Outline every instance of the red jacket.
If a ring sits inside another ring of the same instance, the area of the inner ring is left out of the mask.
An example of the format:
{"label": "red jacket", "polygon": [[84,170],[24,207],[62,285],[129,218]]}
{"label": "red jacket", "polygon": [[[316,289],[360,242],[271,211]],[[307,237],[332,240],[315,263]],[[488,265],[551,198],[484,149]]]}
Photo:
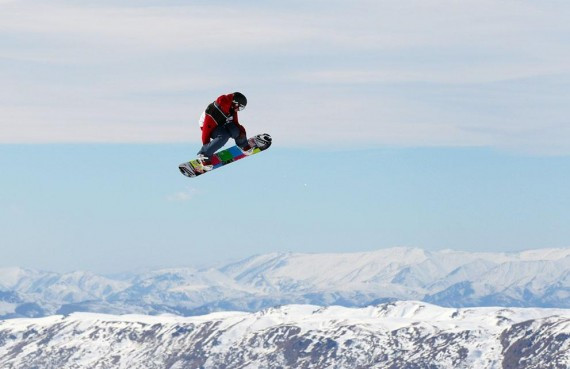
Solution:
{"label": "red jacket", "polygon": [[245,128],[239,124],[237,111],[232,104],[233,98],[233,94],[228,94],[219,96],[216,101],[211,103],[206,109],[204,113],[204,120],[200,122],[202,133],[202,140],[203,144],[209,143],[211,139],[211,135],[213,131],[218,125],[231,124],[236,124],[238,127],[242,135],[246,135]]}

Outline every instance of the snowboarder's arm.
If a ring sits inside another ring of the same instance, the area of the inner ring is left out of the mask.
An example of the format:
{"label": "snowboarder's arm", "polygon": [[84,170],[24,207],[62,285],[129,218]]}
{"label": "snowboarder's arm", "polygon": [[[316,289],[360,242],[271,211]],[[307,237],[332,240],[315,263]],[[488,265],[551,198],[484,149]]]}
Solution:
{"label": "snowboarder's arm", "polygon": [[246,137],[246,131],[244,127],[239,123],[237,111],[234,111],[233,116],[233,121],[240,131],[240,136]]}

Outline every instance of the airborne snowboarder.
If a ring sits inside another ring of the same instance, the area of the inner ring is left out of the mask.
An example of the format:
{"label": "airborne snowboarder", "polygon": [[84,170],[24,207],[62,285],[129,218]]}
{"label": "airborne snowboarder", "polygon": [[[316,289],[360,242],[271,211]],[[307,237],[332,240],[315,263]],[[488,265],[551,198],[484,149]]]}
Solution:
{"label": "airborne snowboarder", "polygon": [[[214,102],[210,103],[200,117],[199,123],[202,134],[202,146],[196,159],[180,164],[179,169],[182,174],[188,177],[195,177],[211,170],[265,150],[270,147],[272,140],[270,134],[259,134],[248,139],[245,128],[239,123],[238,112],[244,109],[247,104],[247,98],[240,92],[236,92],[219,96]],[[232,137],[237,145],[218,152],[227,142]]]}
{"label": "airborne snowboarder", "polygon": [[251,154],[253,148],[249,145],[245,128],[239,123],[238,116],[238,111],[242,111],[247,104],[247,99],[242,93],[238,92],[228,94],[219,96],[215,101],[209,104],[201,116],[199,122],[202,133],[202,141],[203,145],[198,154],[198,160],[202,165],[202,170],[207,171],[213,168],[212,161],[212,157],[214,153],[225,145],[230,138],[234,139],[236,144],[242,151],[246,155]]}

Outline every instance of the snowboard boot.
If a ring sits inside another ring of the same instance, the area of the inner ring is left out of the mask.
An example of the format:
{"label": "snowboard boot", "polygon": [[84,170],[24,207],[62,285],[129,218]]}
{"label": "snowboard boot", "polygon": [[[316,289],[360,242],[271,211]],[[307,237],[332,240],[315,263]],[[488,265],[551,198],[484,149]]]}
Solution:
{"label": "snowboard boot", "polygon": [[196,170],[201,172],[202,173],[209,171],[213,169],[213,167],[211,159],[207,157],[202,154],[198,155],[197,160],[200,166],[196,168]]}

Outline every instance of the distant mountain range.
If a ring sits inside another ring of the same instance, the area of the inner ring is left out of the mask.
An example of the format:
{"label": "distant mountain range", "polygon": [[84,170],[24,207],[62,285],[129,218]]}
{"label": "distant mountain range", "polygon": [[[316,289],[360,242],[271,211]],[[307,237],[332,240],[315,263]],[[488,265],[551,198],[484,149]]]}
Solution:
{"label": "distant mountain range", "polygon": [[447,250],[434,252],[411,248],[393,248],[370,252],[321,254],[277,253],[254,256],[238,262],[207,269],[183,268],[163,269],[122,277],[109,277],[81,271],[63,274],[18,268],[0,268],[0,319],[23,317],[35,317],[76,312],[157,314],[168,313],[185,316],[199,315],[215,311],[258,311],[265,308],[289,304],[338,305],[348,307],[359,307],[400,300],[417,300],[448,307],[498,306],[509,307],[541,307],[570,308],[570,249],[542,249],[513,253],[476,253]]}
{"label": "distant mountain range", "polygon": [[[554,369],[567,368],[570,361],[570,310],[533,308],[444,308],[421,302],[408,301],[383,304],[364,308],[325,307],[306,305],[292,305],[267,309],[256,313],[224,312],[195,317],[125,315],[119,316],[84,313],[35,319],[24,318],[0,321],[0,367],[9,369],[24,368],[63,369],[88,368],[171,369],[238,369],[316,369],[320,368],[383,369],[414,369],[499,368]],[[354,279],[356,274],[339,278]]]}

